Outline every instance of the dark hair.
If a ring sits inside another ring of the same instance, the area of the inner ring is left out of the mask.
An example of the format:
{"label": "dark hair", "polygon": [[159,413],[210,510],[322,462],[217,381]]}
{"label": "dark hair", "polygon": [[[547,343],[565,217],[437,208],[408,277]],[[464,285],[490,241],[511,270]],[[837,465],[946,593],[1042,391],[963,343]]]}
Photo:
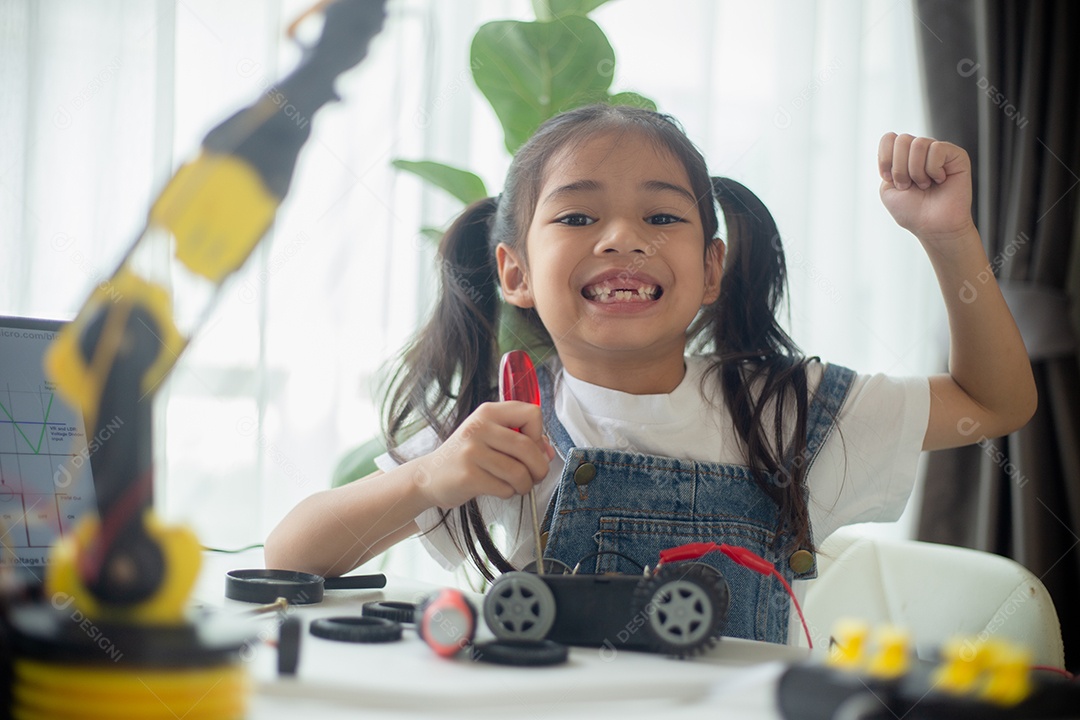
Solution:
{"label": "dark hair", "polygon": [[[800,457],[806,446],[807,390],[805,360],[775,318],[786,284],[785,262],[774,220],[759,199],[743,186],[725,178],[710,178],[704,158],[671,116],[628,106],[591,105],[565,112],[545,122],[514,157],[501,196],[472,203],[445,233],[439,248],[441,287],[432,317],[403,355],[402,364],[392,380],[385,425],[390,453],[400,462],[396,447],[417,428],[428,425],[444,442],[480,404],[496,399],[500,311],[518,312],[541,346],[552,344],[535,311],[500,305],[495,249],[500,242],[513,247],[524,257],[525,234],[534,213],[549,161],[560,151],[580,145],[598,133],[614,131],[643,137],[677,158],[685,169],[698,206],[708,252],[719,228],[715,202],[720,204],[728,225],[728,252],[719,298],[701,312],[687,332],[695,350],[714,354],[725,400],[757,483],[778,503],[784,524],[795,544],[805,544],[809,534],[806,508],[804,463],[796,463],[792,477],[784,478],[784,458]],[[492,578],[487,562],[503,572],[514,569],[492,541],[475,499],[457,509],[466,553],[485,577]],[[783,438],[781,419],[789,401],[796,405],[796,426],[793,439]],[[777,414],[768,424],[763,412],[772,399]]]}

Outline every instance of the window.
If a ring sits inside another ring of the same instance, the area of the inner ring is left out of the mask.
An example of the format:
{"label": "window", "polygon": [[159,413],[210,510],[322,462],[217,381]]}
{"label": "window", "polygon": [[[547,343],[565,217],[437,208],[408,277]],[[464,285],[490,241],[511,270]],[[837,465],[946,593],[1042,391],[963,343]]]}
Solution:
{"label": "window", "polygon": [[[458,209],[452,200],[389,167],[392,158],[433,159],[475,170],[497,191],[508,162],[497,121],[468,75],[468,44],[477,26],[491,19],[531,18],[529,2],[392,0],[387,23],[364,64],[337,83],[343,101],[320,112],[276,225],[253,259],[224,289],[218,305],[160,397],[158,499],[167,516],[191,521],[207,545],[234,546],[261,541],[281,516],[304,496],[325,486],[339,457],[378,431],[377,384],[432,302],[433,249],[417,230],[445,224]],[[895,226],[878,201],[875,156],[878,137],[887,130],[924,132],[911,3],[683,0],[659,10],[651,0],[619,0],[593,13],[617,52],[614,88],[639,90],[681,121],[717,173],[739,179],[760,195],[776,217],[788,251],[792,334],[807,352],[866,371],[921,375],[934,369],[942,341],[927,327],[945,327],[931,271],[915,239]],[[115,0],[69,5],[17,0],[0,7],[0,79],[8,100],[0,108],[0,130],[12,141],[0,163],[0,313],[71,318],[92,286],[105,279],[142,226],[150,201],[213,125],[266,90],[295,65],[300,53],[281,33],[309,0],[222,3],[194,0],[134,5]],[[394,553],[390,569],[403,574],[428,574],[431,565],[412,542]]]}

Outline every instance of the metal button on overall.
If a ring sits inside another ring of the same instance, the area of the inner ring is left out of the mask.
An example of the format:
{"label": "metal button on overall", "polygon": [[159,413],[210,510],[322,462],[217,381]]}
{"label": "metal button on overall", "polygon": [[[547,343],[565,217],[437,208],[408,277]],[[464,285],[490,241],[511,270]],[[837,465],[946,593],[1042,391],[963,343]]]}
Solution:
{"label": "metal button on overall", "polygon": [[594,464],[590,463],[584,463],[575,470],[573,479],[577,486],[583,486],[589,484],[594,478],[596,474],[596,468]]}
{"label": "metal button on overall", "polygon": [[797,573],[803,573],[808,571],[813,567],[814,559],[814,555],[809,550],[801,549],[794,552],[790,557],[788,563],[791,570]]}

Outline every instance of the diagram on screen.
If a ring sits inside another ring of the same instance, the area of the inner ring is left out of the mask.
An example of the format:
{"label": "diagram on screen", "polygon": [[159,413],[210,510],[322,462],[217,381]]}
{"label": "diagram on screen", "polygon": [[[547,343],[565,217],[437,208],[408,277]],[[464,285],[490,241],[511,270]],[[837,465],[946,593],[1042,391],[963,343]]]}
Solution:
{"label": "diagram on screen", "polygon": [[91,450],[98,441],[88,444],[83,418],[60,398],[44,375],[42,358],[55,333],[49,331],[4,327],[0,332],[0,531],[3,550],[1,562],[40,565],[47,562],[49,548],[58,537],[72,532],[78,519],[92,509],[95,502],[91,471]]}

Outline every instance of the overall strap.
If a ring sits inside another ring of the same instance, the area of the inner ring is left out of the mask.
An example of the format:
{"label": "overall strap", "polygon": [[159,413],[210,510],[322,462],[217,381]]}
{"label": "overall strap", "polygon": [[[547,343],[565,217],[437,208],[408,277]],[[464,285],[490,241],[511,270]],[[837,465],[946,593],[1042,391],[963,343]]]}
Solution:
{"label": "overall strap", "polygon": [[561,457],[565,458],[573,447],[573,442],[555,412],[555,397],[553,375],[548,366],[542,364],[536,368],[541,397],[541,406],[545,431]]}
{"label": "overall strap", "polygon": [[807,428],[807,443],[804,457],[808,473],[819,453],[832,431],[837,417],[850,391],[852,383],[856,376],[855,371],[839,365],[827,364],[825,368],[819,385],[808,407]]}

